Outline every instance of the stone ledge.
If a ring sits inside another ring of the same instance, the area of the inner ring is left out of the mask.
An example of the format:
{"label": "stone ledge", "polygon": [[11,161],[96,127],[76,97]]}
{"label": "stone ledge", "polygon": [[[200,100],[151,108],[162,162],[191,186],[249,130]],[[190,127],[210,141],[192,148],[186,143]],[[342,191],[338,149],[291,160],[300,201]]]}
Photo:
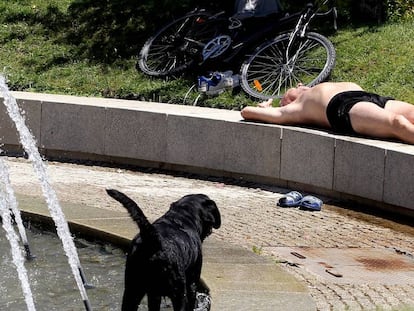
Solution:
{"label": "stone ledge", "polygon": [[[12,92],[26,116],[26,122],[38,142],[39,148],[44,155],[56,157],[105,161],[118,163],[146,165],[175,170],[187,170],[210,174],[243,178],[272,183],[289,188],[307,190],[341,199],[349,199],[401,214],[414,215],[414,193],[411,189],[414,179],[410,168],[414,166],[414,146],[401,143],[336,135],[325,131],[306,128],[247,122],[242,121],[238,111],[134,101],[19,92]],[[20,148],[16,131],[2,105],[0,109],[0,137],[6,151]]]}

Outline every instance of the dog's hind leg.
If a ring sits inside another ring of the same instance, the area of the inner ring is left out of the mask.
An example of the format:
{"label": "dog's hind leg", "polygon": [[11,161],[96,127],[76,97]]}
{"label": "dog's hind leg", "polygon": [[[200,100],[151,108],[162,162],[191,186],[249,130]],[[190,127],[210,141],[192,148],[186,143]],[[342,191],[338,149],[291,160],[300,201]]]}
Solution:
{"label": "dog's hind leg", "polygon": [[138,289],[131,286],[132,287],[126,287],[123,294],[122,305],[122,311],[136,311],[141,301],[145,295],[145,291],[141,290]]}
{"label": "dog's hind leg", "polygon": [[183,278],[179,281],[174,282],[173,287],[175,291],[171,297],[170,296],[173,306],[173,310],[176,311],[193,311],[194,309],[194,305],[189,306],[191,305],[188,303],[188,298],[187,287]]}
{"label": "dog's hind leg", "polygon": [[187,301],[186,297],[177,297],[171,299],[173,304],[173,310],[176,311],[192,311],[195,309],[191,307],[190,307]]}
{"label": "dog's hind leg", "polygon": [[149,297],[148,295],[148,310],[151,311],[160,311],[161,301],[161,297],[159,296],[150,295]]}

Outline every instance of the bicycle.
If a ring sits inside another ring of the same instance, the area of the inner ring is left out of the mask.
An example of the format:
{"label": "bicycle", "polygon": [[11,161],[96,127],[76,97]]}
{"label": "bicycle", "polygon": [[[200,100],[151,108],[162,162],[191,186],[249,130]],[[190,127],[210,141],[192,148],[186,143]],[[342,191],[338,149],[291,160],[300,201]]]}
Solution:
{"label": "bicycle", "polygon": [[203,9],[196,9],[168,24],[162,28],[145,42],[139,54],[138,67],[147,75],[159,77],[163,77],[181,73],[193,65],[199,56],[199,49],[212,39],[219,34],[217,27],[211,27],[210,21],[223,13],[213,14]]}
{"label": "bicycle", "polygon": [[300,83],[311,87],[327,79],[335,66],[336,56],[336,52],[332,43],[324,36],[318,33],[308,31],[310,22],[317,16],[324,16],[333,13],[334,17],[334,27],[336,30],[336,9],[333,7],[325,13],[319,13],[319,8],[309,3],[306,9],[302,12],[294,29],[289,33],[281,34],[274,39],[266,42],[259,46],[253,54],[242,64],[241,71],[241,87],[247,94],[260,99],[279,98],[290,88],[295,86]]}
{"label": "bicycle", "polygon": [[[257,72],[260,64],[264,67],[275,67],[275,63],[284,65],[280,75],[281,81],[291,81],[305,77],[297,74],[297,67],[301,64],[301,70],[306,69],[307,72],[316,72],[313,68],[307,69],[303,64],[304,57],[314,54],[316,49],[304,44],[300,44],[305,38],[310,42],[316,42],[316,46],[322,46],[326,51],[326,66],[316,69],[324,73],[313,79],[304,79],[304,84],[310,85],[329,75],[334,66],[335,57],[335,50],[328,39],[317,33],[311,33],[307,31],[310,21],[317,16],[324,16],[333,13],[336,22],[336,10],[334,6],[325,13],[318,13],[319,8],[329,1],[325,0],[320,6],[308,5],[304,11],[291,14],[284,14],[280,12],[262,18],[260,31],[254,28],[249,20],[240,21],[236,18],[226,16],[221,12],[213,14],[202,9],[197,9],[165,26],[153,36],[147,40],[140,52],[138,66],[145,73],[151,76],[161,77],[178,75],[197,67],[200,71],[208,68],[209,70],[220,69],[239,71],[241,65],[240,77],[243,90],[251,96],[262,99],[279,96],[284,89],[279,86],[274,93],[269,86],[272,75],[268,74],[259,76]],[[269,58],[268,50],[285,42],[288,30],[294,28],[286,46],[278,47],[279,54],[273,53],[273,59]],[[296,54],[292,53],[295,48],[300,48]],[[259,46],[258,51],[250,52]],[[267,58],[261,55],[266,52]],[[291,78],[294,73],[296,78]]]}

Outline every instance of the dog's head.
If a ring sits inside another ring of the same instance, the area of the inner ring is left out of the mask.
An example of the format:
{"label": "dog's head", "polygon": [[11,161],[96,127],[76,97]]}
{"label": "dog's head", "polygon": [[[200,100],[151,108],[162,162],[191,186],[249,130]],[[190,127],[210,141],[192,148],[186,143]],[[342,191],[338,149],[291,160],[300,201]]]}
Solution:
{"label": "dog's head", "polygon": [[188,217],[197,224],[197,229],[199,233],[202,241],[211,234],[213,228],[218,229],[221,225],[221,216],[216,203],[207,196],[203,194],[191,194],[183,197],[179,200],[171,204],[170,210],[173,210],[178,213],[184,217]]}

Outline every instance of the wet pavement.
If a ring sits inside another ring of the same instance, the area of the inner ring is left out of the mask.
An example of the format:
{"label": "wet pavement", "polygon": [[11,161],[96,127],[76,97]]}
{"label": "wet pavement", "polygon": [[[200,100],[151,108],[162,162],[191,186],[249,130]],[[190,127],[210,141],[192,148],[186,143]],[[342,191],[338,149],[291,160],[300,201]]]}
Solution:
{"label": "wet pavement", "polygon": [[[170,203],[188,193],[205,193],[217,203],[222,214],[222,227],[212,233],[211,242],[243,250],[243,256],[255,255],[272,264],[305,288],[311,300],[310,310],[344,310],[414,310],[414,223],[402,224],[366,213],[330,205],[327,199],[321,197],[325,203],[321,212],[310,212],[297,209],[276,207],[276,202],[282,195],[290,190],[247,182],[212,178],[205,179],[192,175],[172,175],[148,170],[138,171],[116,168],[49,162],[48,169],[52,184],[62,205],[86,205],[107,214],[125,212],[105,194],[105,188],[115,188],[126,193],[135,199],[150,219],[158,218],[167,210]],[[41,196],[41,188],[27,160],[11,158],[8,162],[13,188],[17,194],[35,198]],[[210,252],[215,247],[208,247],[205,256],[214,256]],[[264,310],[258,305],[253,310]],[[116,223],[115,217],[111,223]]]}

